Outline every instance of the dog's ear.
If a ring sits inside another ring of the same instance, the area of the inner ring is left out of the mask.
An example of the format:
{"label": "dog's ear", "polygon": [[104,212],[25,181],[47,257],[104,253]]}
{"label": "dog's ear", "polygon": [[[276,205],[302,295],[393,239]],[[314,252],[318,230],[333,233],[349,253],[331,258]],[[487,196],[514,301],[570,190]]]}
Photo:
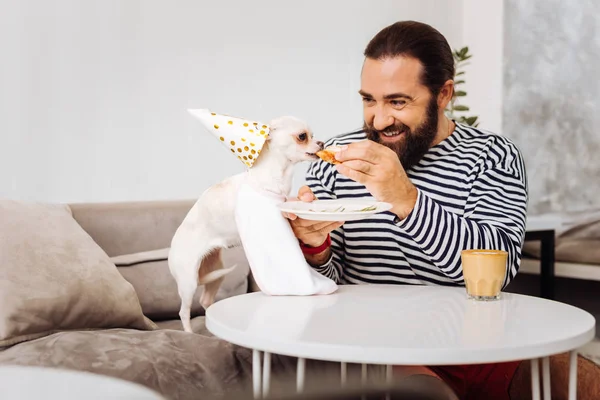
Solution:
{"label": "dog's ear", "polygon": [[269,122],[269,131],[266,136],[266,140],[270,140],[272,137],[273,132],[274,132],[282,125],[282,121],[281,118],[277,118],[272,120]]}
{"label": "dog's ear", "polygon": [[277,129],[282,123],[282,119],[280,118],[276,118],[272,120],[269,123],[270,130],[273,131]]}

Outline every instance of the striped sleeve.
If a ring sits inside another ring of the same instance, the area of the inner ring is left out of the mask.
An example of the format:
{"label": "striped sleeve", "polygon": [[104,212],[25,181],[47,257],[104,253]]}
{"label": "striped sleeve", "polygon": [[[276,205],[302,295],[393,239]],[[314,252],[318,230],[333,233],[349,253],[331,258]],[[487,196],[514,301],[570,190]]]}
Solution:
{"label": "striped sleeve", "polygon": [[460,216],[447,210],[429,196],[419,189],[417,203],[412,212],[404,220],[396,222],[398,226],[413,239],[436,267],[446,276],[457,283],[464,283],[460,257],[462,249],[496,249],[508,251],[507,271],[504,283],[505,288],[517,274],[521,258],[521,249],[525,234],[527,199],[527,186],[524,165],[518,151],[511,156],[517,160],[509,165],[504,163],[485,170],[478,175],[474,182],[465,206],[464,214]]}
{"label": "striped sleeve", "polygon": [[[335,199],[336,197],[334,190],[335,182],[335,173],[338,173],[329,164],[322,161],[311,163],[306,175],[306,183],[319,200],[330,199]],[[322,265],[312,267],[319,273],[333,280],[337,283],[341,283],[342,272],[342,268],[344,261],[344,235],[343,226],[333,231],[330,234],[332,240],[331,249],[332,254],[328,261]]]}

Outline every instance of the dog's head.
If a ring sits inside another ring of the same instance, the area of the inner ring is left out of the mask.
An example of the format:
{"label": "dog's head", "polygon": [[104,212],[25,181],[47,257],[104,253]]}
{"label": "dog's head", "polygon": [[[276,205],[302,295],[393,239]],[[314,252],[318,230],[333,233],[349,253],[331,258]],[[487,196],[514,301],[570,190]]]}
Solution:
{"label": "dog's head", "polygon": [[285,155],[292,163],[296,163],[304,161],[313,161],[318,159],[316,152],[323,149],[325,143],[315,140],[312,132],[308,125],[303,121],[294,117],[289,116],[285,116],[276,119],[270,122],[270,131],[267,138],[269,149]]}

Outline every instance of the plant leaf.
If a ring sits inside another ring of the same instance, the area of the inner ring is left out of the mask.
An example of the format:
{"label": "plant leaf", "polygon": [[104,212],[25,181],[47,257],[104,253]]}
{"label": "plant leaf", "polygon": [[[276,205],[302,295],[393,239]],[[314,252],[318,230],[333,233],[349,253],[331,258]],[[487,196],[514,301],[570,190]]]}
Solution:
{"label": "plant leaf", "polygon": [[479,118],[476,116],[471,116],[473,117],[469,117],[465,118],[465,122],[469,125],[473,126],[477,120]]}
{"label": "plant leaf", "polygon": [[463,75],[466,73],[463,71],[459,71],[461,72],[457,72],[455,76],[458,76]]}
{"label": "plant leaf", "polygon": [[463,80],[459,80],[453,83],[456,85],[463,84],[466,82]]}
{"label": "plant leaf", "polygon": [[463,105],[456,105],[454,108],[455,111],[468,111],[471,109],[467,106]]}
{"label": "plant leaf", "polygon": [[455,96],[460,97],[465,96],[468,94],[464,91],[456,91],[455,94]]}

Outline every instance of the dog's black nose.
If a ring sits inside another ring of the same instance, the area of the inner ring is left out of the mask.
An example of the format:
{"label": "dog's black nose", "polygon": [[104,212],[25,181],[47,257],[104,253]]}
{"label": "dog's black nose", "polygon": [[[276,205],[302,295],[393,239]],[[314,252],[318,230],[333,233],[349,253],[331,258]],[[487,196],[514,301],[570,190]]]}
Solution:
{"label": "dog's black nose", "polygon": [[317,141],[316,144],[321,148],[319,149],[323,149],[324,147],[324,142],[320,141]]}

